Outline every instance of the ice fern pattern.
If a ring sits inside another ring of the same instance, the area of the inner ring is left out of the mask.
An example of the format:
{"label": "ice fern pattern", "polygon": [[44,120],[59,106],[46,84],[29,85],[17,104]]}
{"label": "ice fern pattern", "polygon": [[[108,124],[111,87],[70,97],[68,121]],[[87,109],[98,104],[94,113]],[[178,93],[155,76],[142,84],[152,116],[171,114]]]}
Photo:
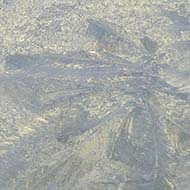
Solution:
{"label": "ice fern pattern", "polygon": [[[185,80],[189,82],[189,70],[183,70],[175,63],[167,65],[164,61],[166,55],[160,51],[158,43],[146,35],[140,39],[141,45],[137,44],[123,35],[115,31],[110,23],[89,18],[86,22],[88,26],[86,30],[87,35],[94,40],[97,46],[97,52],[87,52],[82,50],[77,52],[67,52],[63,54],[52,54],[26,55],[18,54],[8,56],[6,61],[10,73],[2,77],[0,84],[5,93],[9,95],[7,101],[13,100],[20,110],[30,110],[31,115],[39,125],[33,124],[34,131],[29,135],[21,138],[3,155],[1,164],[1,187],[5,189],[9,188],[23,190],[44,190],[48,189],[75,190],[188,190],[190,186],[190,117],[190,95],[184,86],[175,85],[166,78],[171,75],[178,80]],[[139,57],[137,61],[131,61],[123,52],[133,57],[134,51]],[[46,115],[47,119],[36,119],[36,115]],[[59,114],[55,118],[50,114],[57,110]],[[174,13],[167,13],[169,18],[173,20]],[[52,150],[51,144],[58,146],[57,150]],[[178,43],[173,45],[179,49]],[[31,124],[34,120],[28,119]],[[14,88],[13,93],[9,91]],[[20,135],[15,132],[15,136]]]}

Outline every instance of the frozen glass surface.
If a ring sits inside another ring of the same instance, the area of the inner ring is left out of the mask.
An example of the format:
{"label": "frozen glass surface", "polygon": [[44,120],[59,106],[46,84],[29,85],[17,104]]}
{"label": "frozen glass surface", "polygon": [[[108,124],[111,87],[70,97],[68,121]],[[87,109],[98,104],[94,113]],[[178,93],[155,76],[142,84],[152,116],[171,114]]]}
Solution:
{"label": "frozen glass surface", "polygon": [[0,190],[190,190],[190,2],[185,0],[104,0],[5,0],[0,2]]}

